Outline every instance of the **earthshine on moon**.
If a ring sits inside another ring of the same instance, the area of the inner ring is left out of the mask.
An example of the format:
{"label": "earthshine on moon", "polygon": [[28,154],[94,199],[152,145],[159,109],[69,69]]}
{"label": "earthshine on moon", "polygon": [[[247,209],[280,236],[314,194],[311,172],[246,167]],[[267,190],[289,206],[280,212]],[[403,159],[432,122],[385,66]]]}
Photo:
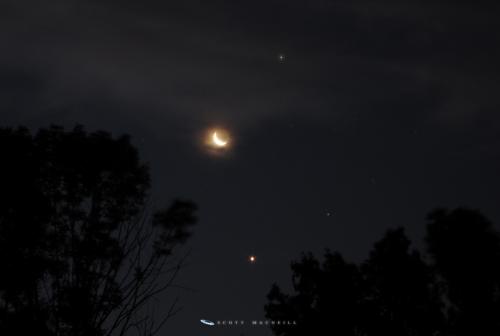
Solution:
{"label": "earthshine on moon", "polygon": [[212,137],[213,144],[218,147],[224,147],[229,143],[227,142],[229,141],[220,139],[217,133],[217,131],[214,131]]}
{"label": "earthshine on moon", "polygon": [[203,142],[207,150],[210,154],[221,156],[232,148],[234,144],[233,138],[229,132],[225,128],[215,127],[206,130],[205,133]]}

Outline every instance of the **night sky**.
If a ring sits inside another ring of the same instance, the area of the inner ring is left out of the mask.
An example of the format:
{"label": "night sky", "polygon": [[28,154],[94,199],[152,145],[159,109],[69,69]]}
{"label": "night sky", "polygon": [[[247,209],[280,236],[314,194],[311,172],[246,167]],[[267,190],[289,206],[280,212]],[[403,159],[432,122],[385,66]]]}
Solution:
{"label": "night sky", "polygon": [[[380,239],[388,227],[404,226],[418,246],[423,234],[426,214],[434,208],[466,206],[479,209],[493,221],[500,224],[500,15],[499,1],[363,0],[170,1],[58,0],[3,0],[0,4],[0,127],[24,125],[34,130],[54,124],[70,127],[81,123],[90,131],[100,129],[129,134],[152,170],[154,205],[159,207],[176,197],[189,198],[200,204],[199,223],[189,244],[191,259],[178,282],[192,290],[180,292],[184,310],[165,327],[165,335],[271,335],[265,328],[206,329],[198,319],[264,319],[265,297],[273,281],[289,287],[291,272],[288,264],[305,250],[320,254],[327,247],[341,252],[353,262],[365,258],[373,241]],[[214,153],[203,146],[203,134],[213,128],[228,130],[232,144],[224,152]],[[249,254],[257,257],[256,263],[248,263]]]}

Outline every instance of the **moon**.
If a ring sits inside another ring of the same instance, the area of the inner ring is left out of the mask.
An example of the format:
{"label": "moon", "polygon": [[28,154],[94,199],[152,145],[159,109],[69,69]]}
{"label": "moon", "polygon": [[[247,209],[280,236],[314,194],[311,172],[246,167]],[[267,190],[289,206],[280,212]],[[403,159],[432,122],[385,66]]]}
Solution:
{"label": "moon", "polygon": [[231,133],[225,128],[219,126],[215,127],[212,127],[204,130],[204,131],[201,137],[202,143],[207,154],[212,155],[219,157],[224,157],[229,151],[233,149],[235,142],[233,137]]}
{"label": "moon", "polygon": [[218,147],[225,147],[228,143],[228,141],[225,141],[219,138],[217,134],[217,131],[215,131],[212,136],[212,140],[214,144]]}

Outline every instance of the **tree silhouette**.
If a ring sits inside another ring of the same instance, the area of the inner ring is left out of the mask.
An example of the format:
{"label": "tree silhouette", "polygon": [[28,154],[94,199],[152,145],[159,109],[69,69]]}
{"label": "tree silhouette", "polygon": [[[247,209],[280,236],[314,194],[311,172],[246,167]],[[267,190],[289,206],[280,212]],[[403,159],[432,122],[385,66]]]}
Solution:
{"label": "tree silhouette", "polygon": [[272,303],[266,306],[268,317],[278,321],[301,321],[292,328],[286,325],[274,325],[273,329],[277,335],[295,335],[318,334],[336,332],[343,335],[356,335],[356,321],[360,312],[357,304],[362,292],[360,275],[357,265],[346,263],[340,254],[327,251],[325,255],[325,261],[321,264],[310,254],[303,254],[301,261],[292,263],[293,277],[293,287],[298,295],[290,296],[283,294],[277,285],[273,286],[268,297]]}
{"label": "tree silhouette", "polygon": [[366,294],[360,304],[367,306],[368,313],[364,322],[367,333],[371,335],[385,335],[389,336],[406,335],[433,335],[433,332],[441,328],[442,317],[440,303],[438,299],[438,293],[430,267],[424,263],[419,253],[415,250],[410,250],[411,243],[405,234],[402,228],[394,230],[389,230],[383,239],[376,243],[368,259],[362,266],[363,278],[367,287]]}
{"label": "tree silhouette", "polygon": [[294,294],[284,294],[276,284],[272,286],[265,309],[267,318],[276,321],[296,321],[296,325],[272,324],[271,328],[276,335],[290,336],[311,334],[326,335],[444,335],[455,336],[479,334],[484,335],[498,335],[500,331],[498,319],[500,311],[500,239],[490,223],[477,210],[457,209],[453,211],[436,210],[429,217],[426,240],[428,255],[423,257],[418,251],[410,248],[411,243],[402,229],[389,230],[383,238],[375,244],[367,260],[358,265],[346,262],[340,253],[326,252],[322,264],[310,254],[303,254],[301,261],[291,263]]}
{"label": "tree silhouette", "polygon": [[178,311],[177,298],[165,315],[160,317],[151,312],[150,300],[174,286],[173,282],[184,262],[185,256],[174,256],[173,249],[184,242],[190,235],[189,227],[196,223],[195,213],[196,207],[192,202],[177,200],[169,207],[154,213],[148,203],[150,181],[148,167],[140,162],[138,154],[126,135],[116,139],[106,132],[86,133],[81,126],[67,132],[59,127],[50,127],[33,135],[26,129],[0,129],[0,153],[2,153],[0,207],[0,335],[29,334],[67,336],[86,335],[155,335],[168,318]]}
{"label": "tree silhouette", "polygon": [[441,209],[433,212],[429,217],[427,240],[428,250],[435,270],[439,277],[444,296],[447,303],[446,312],[449,317],[448,330],[453,335],[500,335],[500,238],[490,222],[478,212],[464,209],[457,209],[451,212]]}

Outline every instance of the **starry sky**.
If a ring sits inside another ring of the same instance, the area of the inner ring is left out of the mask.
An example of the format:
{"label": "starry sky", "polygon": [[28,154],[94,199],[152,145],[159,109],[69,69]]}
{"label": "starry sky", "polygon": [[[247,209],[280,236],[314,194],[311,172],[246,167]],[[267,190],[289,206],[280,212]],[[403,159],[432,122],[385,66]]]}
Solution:
{"label": "starry sky", "polygon": [[[166,326],[166,332],[182,335],[271,335],[266,329],[203,329],[198,319],[264,319],[265,296],[275,280],[286,288],[290,281],[289,262],[309,250],[319,254],[327,247],[341,252],[352,261],[363,260],[372,244],[390,227],[404,226],[417,246],[422,238],[426,214],[436,206],[479,208],[496,223],[500,223],[500,61],[500,6],[497,1],[389,0],[384,1],[352,0],[163,1],[99,0],[5,0],[0,3],[0,126],[26,125],[34,130],[54,123],[68,127],[83,123],[88,130],[105,129],[117,134],[129,133],[152,170],[154,205],[161,205],[178,196],[198,202],[200,222],[190,243],[191,259],[179,281],[193,290],[181,292],[183,311]],[[234,143],[224,155],[211,155],[201,144],[200,135],[211,127],[221,127],[229,131]],[[258,256],[254,264],[247,262],[250,254]]]}

